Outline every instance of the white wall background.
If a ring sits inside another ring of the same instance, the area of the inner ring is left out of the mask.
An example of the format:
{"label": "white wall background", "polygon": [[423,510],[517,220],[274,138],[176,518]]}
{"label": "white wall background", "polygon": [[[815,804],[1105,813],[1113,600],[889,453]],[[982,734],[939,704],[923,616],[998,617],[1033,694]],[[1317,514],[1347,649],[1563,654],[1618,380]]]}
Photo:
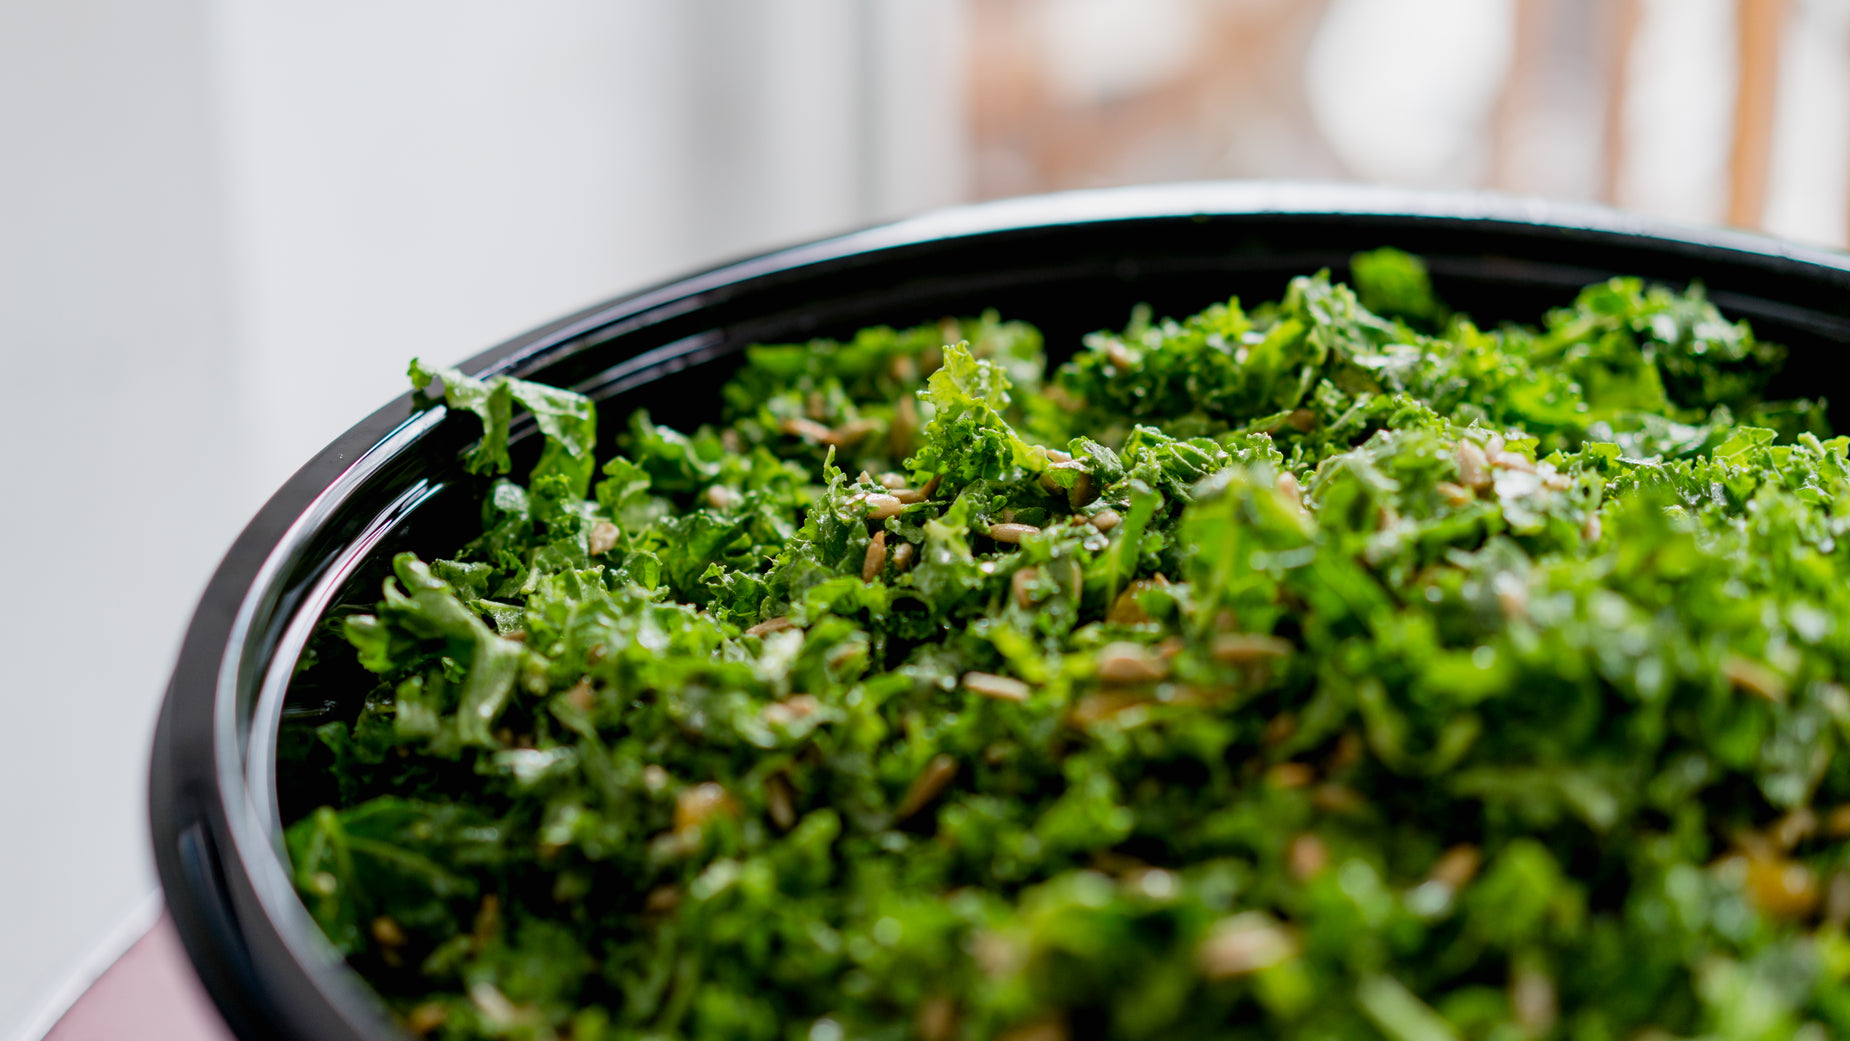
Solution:
{"label": "white wall background", "polygon": [[151,886],[141,792],[152,720],[181,626],[210,566],[262,494],[235,416],[245,370],[231,343],[225,220],[214,121],[209,9],[202,1],[120,2],[0,4],[0,413],[7,422],[0,463],[0,536],[6,591],[0,611],[0,713],[7,737],[0,759],[0,892],[8,893],[5,934],[0,934],[0,1038],[9,1033]]}
{"label": "white wall background", "polygon": [[163,685],[192,605],[219,556],[260,501],[320,446],[401,390],[410,355],[451,362],[578,306],[724,258],[959,199],[963,194],[958,5],[928,0],[679,0],[675,3],[592,0],[343,0],[291,5],[228,0],[0,0],[0,409],[9,431],[0,441],[0,716],[9,739],[0,760],[0,892],[8,895],[0,943],[0,1039],[26,1028],[97,945],[153,888],[143,808],[148,744]]}

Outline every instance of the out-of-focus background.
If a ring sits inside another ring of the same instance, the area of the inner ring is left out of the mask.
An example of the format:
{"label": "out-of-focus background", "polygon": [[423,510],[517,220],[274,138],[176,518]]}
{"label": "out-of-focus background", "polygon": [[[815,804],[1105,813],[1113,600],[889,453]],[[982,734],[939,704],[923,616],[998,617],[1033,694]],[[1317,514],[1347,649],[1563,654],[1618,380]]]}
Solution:
{"label": "out-of-focus background", "polygon": [[178,639],[212,566],[259,503],[323,443],[402,390],[409,356],[451,362],[580,305],[730,257],[950,203],[1074,187],[1221,177],[1321,178],[1453,189],[1486,188],[1615,205],[1690,222],[1734,224],[1840,247],[1850,224],[1850,0],[529,0],[329,0],[311,5],[205,0],[0,0],[0,412],[9,422],[0,463],[0,719],[6,738],[0,757],[0,1039],[27,1028],[153,888],[142,804],[148,739]]}

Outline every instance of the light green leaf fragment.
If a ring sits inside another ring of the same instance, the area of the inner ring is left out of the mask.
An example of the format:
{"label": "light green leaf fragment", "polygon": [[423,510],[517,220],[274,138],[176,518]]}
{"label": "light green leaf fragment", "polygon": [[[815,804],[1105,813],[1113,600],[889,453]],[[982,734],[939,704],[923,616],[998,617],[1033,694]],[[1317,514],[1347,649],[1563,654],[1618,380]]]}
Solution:
{"label": "light green leaf fragment", "polygon": [[1391,1041],[1461,1041],[1461,1037],[1448,1022],[1394,978],[1384,975],[1372,975],[1361,980],[1356,989],[1356,1000],[1371,1022]]}

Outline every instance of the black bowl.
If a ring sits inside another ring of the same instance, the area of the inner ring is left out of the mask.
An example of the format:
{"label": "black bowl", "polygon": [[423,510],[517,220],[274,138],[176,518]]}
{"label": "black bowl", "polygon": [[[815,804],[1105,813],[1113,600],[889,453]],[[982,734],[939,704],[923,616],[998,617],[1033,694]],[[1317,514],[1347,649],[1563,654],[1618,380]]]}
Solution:
{"label": "black bowl", "polygon": [[[1793,350],[1773,395],[1829,395],[1842,383],[1840,357],[1850,339],[1850,258],[1745,235],[1666,226],[1609,211],[1500,198],[1282,184],[1201,184],[1077,193],[959,208],[735,263],[586,310],[487,351],[462,366],[473,374],[505,373],[576,388],[598,399],[610,432],[623,411],[645,403],[661,421],[689,425],[717,417],[718,390],[743,345],[850,333],[861,325],[909,323],[988,309],[1039,324],[1056,356],[1092,329],[1121,326],[1136,302],[1179,316],[1236,293],[1249,301],[1276,297],[1291,276],[1327,267],[1342,275],[1352,252],[1389,244],[1425,256],[1442,297],[1481,320],[1534,320],[1586,284],[1624,273],[1677,285],[1700,280],[1719,307]],[[286,704],[291,675],[317,618],[334,603],[376,599],[382,562],[400,548],[441,555],[463,542],[478,519],[459,454],[478,429],[475,419],[416,409],[408,393],[353,427],[293,476],[244,530],[211,580],[187,632],[160,718],[151,767],[152,832],[158,869],[174,922],[206,987],[241,1038],[343,1039],[399,1037],[379,1003],[320,935],[292,889],[282,847],[275,749],[284,714],[327,710],[299,692]],[[515,436],[533,446],[531,423]]]}

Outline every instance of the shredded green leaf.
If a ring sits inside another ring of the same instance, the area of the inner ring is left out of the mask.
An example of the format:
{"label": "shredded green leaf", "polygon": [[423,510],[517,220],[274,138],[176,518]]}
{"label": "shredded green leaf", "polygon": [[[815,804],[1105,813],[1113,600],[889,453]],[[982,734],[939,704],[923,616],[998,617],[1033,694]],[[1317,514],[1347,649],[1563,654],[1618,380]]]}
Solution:
{"label": "shredded green leaf", "polygon": [[[684,434],[632,413],[616,455],[594,471],[595,409],[581,396],[520,381],[412,366],[413,383],[482,418],[483,534],[444,561],[399,557],[376,610],[337,618],[301,684],[355,657],[373,684],[358,709],[286,735],[287,778],[332,777],[286,832],[298,890],[314,918],[413,1034],[435,1038],[1018,1041],[1155,1038],[1449,1041],[1850,1038],[1850,707],[1850,439],[1829,436],[1822,402],[1762,400],[1785,352],[1720,314],[1702,293],[1620,279],[1589,287],[1538,325],[1483,328],[1441,303],[1418,259],[1385,249],[1353,258],[1353,288],[1316,273],[1250,311],[1233,299],[1180,321],[1138,313],[1047,375],[1038,332],[992,315],[830,341],[753,347],[725,393],[725,424]],[[533,412],[545,447],[523,485],[508,478],[514,408]]]}

